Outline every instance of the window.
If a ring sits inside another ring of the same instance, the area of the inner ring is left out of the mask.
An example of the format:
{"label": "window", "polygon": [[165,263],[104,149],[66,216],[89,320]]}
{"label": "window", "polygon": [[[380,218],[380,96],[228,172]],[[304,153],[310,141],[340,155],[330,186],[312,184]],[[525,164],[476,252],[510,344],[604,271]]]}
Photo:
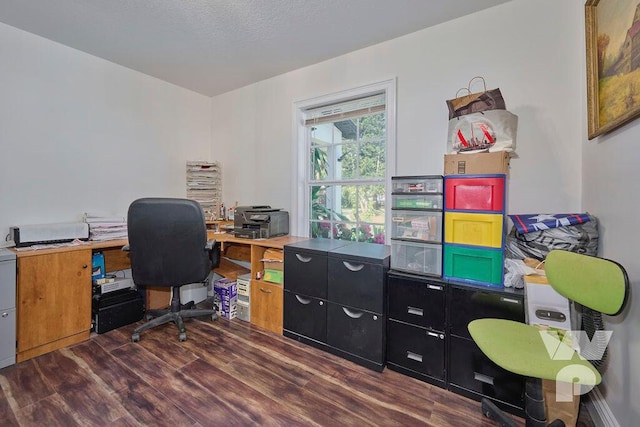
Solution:
{"label": "window", "polygon": [[[300,109],[299,149],[306,154],[298,156],[301,172],[301,194],[304,230],[300,226],[298,231],[310,237],[336,239],[384,244],[386,240],[387,208],[387,184],[391,175],[389,168],[389,128],[389,97],[387,89],[383,88],[372,93],[356,94],[351,93],[333,97],[332,102]],[[351,95],[350,99],[343,95]]]}

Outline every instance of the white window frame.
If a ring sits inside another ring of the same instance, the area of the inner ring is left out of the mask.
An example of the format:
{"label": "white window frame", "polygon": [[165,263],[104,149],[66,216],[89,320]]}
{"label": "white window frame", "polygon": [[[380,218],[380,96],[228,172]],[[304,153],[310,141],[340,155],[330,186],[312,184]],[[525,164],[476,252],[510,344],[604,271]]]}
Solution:
{"label": "white window frame", "polygon": [[307,186],[310,174],[309,167],[309,155],[310,145],[308,129],[305,125],[304,111],[315,108],[381,93],[385,94],[386,129],[385,198],[385,243],[390,244],[391,211],[389,207],[391,202],[391,177],[396,175],[396,77],[383,81],[331,94],[300,101],[294,103],[294,129],[295,141],[293,148],[294,175],[292,179],[295,184],[295,191],[292,191],[291,210],[292,233],[299,236],[309,237],[309,211],[310,207],[309,194]]}

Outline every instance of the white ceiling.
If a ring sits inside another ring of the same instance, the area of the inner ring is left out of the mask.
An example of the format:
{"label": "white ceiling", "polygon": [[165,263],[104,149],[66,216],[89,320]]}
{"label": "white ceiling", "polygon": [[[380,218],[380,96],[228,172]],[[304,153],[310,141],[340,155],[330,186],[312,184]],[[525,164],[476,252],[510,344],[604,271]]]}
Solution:
{"label": "white ceiling", "polygon": [[0,0],[0,22],[10,25],[203,94],[213,96],[268,78],[416,31],[505,2],[510,0]]}

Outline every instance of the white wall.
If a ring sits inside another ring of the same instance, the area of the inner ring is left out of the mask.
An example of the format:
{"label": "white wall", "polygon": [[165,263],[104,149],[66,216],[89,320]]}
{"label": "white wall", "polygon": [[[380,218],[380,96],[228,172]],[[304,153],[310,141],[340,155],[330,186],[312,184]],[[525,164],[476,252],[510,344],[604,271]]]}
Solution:
{"label": "white wall", "polygon": [[211,107],[209,98],[9,26],[0,23],[0,178],[0,245],[11,225],[74,221],[81,220],[83,211],[97,211],[125,215],[129,202],[140,196],[185,196],[185,160],[190,159],[209,160],[211,148]]}
{"label": "white wall", "polygon": [[[223,192],[226,203],[238,200],[242,204],[265,203],[291,209],[291,193],[296,191],[296,183],[291,181],[293,170],[292,154],[295,137],[293,126],[293,102],[397,77],[397,175],[442,173],[442,156],[446,149],[447,115],[445,100],[451,97],[475,75],[485,76],[489,88],[500,87],[510,110],[519,116],[517,156],[511,163],[508,212],[513,213],[552,213],[588,211],[601,220],[602,254],[621,261],[628,269],[635,289],[640,271],[634,255],[636,239],[635,217],[638,210],[638,198],[633,188],[639,178],[640,124],[594,142],[586,143],[586,95],[584,27],[584,1],[515,0],[506,4],[283,75],[213,98],[213,156],[225,165]],[[620,425],[629,425],[640,416],[637,400],[629,397],[639,395],[640,332],[636,329],[640,315],[632,300],[630,312],[623,319],[610,322],[614,332],[611,347],[611,362],[601,388]]]}
{"label": "white wall", "polygon": [[[397,77],[397,175],[442,173],[447,133],[447,111],[445,100],[450,98],[475,75],[483,75],[490,87],[500,87],[510,110],[519,116],[517,148],[518,158],[512,160],[509,209],[513,213],[574,211],[580,209],[581,137],[583,64],[581,8],[572,2],[538,2],[516,1],[286,74],[213,98],[213,136],[214,158],[223,162],[223,193],[226,204],[238,199],[241,204],[266,203],[291,209],[290,193],[296,189],[292,181],[293,103],[299,101],[387,79]],[[545,30],[541,31],[540,22],[545,22]]]}
{"label": "white wall", "polygon": [[640,418],[640,368],[640,309],[637,304],[640,293],[640,263],[638,259],[638,250],[639,238],[637,214],[640,210],[640,200],[638,189],[640,178],[640,121],[635,121],[613,132],[583,144],[583,209],[596,214],[600,220],[600,251],[602,256],[615,260],[625,266],[631,282],[631,295],[624,313],[616,318],[607,318],[607,327],[614,331],[609,347],[608,371],[604,379],[605,385],[600,388],[620,425],[625,426],[637,425]]}

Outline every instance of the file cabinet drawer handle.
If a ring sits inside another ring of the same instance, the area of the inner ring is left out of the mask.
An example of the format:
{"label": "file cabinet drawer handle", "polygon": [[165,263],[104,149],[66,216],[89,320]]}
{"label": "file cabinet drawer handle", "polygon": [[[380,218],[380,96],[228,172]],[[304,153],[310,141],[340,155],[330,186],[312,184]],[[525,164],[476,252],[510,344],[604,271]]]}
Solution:
{"label": "file cabinet drawer handle", "polygon": [[406,354],[407,359],[413,360],[421,363],[423,360],[423,356],[419,354],[414,353],[410,351],[407,351],[407,356]]}
{"label": "file cabinet drawer handle", "polygon": [[407,313],[410,314],[419,316],[423,316],[424,314],[424,313],[423,309],[418,308],[410,306],[408,306],[407,309]]}
{"label": "file cabinet drawer handle", "polygon": [[2,315],[3,319],[4,318],[8,317],[8,312],[3,312]]}
{"label": "file cabinet drawer handle", "polygon": [[295,254],[296,258],[301,262],[306,263],[310,262],[312,259],[312,257],[306,257],[299,254]]}
{"label": "file cabinet drawer handle", "polygon": [[494,386],[494,378],[487,375],[482,374],[475,372],[474,373],[474,379],[480,382]]}
{"label": "file cabinet drawer handle", "polygon": [[349,308],[343,307],[342,308],[342,309],[346,315],[354,319],[356,319],[360,318],[363,314],[363,312],[357,312],[347,309]]}
{"label": "file cabinet drawer handle", "polygon": [[272,290],[261,288],[260,287],[260,291],[264,293],[271,294],[272,292]]}
{"label": "file cabinet drawer handle", "polygon": [[304,305],[307,305],[311,303],[311,299],[306,299],[301,297],[297,295],[295,295],[295,297],[298,301],[299,302]]}
{"label": "file cabinet drawer handle", "polygon": [[428,330],[427,335],[428,335],[432,337],[438,338],[440,339],[444,339],[444,334],[440,334],[433,332],[429,332]]}
{"label": "file cabinet drawer handle", "polygon": [[427,285],[428,289],[442,291],[443,289],[443,287],[442,286],[432,285]]}
{"label": "file cabinet drawer handle", "polygon": [[353,264],[346,261],[343,261],[344,266],[349,270],[353,272],[356,272],[361,270],[364,268],[364,264]]}
{"label": "file cabinet drawer handle", "polygon": [[500,301],[513,304],[520,304],[520,301],[516,299],[503,297],[500,297]]}

